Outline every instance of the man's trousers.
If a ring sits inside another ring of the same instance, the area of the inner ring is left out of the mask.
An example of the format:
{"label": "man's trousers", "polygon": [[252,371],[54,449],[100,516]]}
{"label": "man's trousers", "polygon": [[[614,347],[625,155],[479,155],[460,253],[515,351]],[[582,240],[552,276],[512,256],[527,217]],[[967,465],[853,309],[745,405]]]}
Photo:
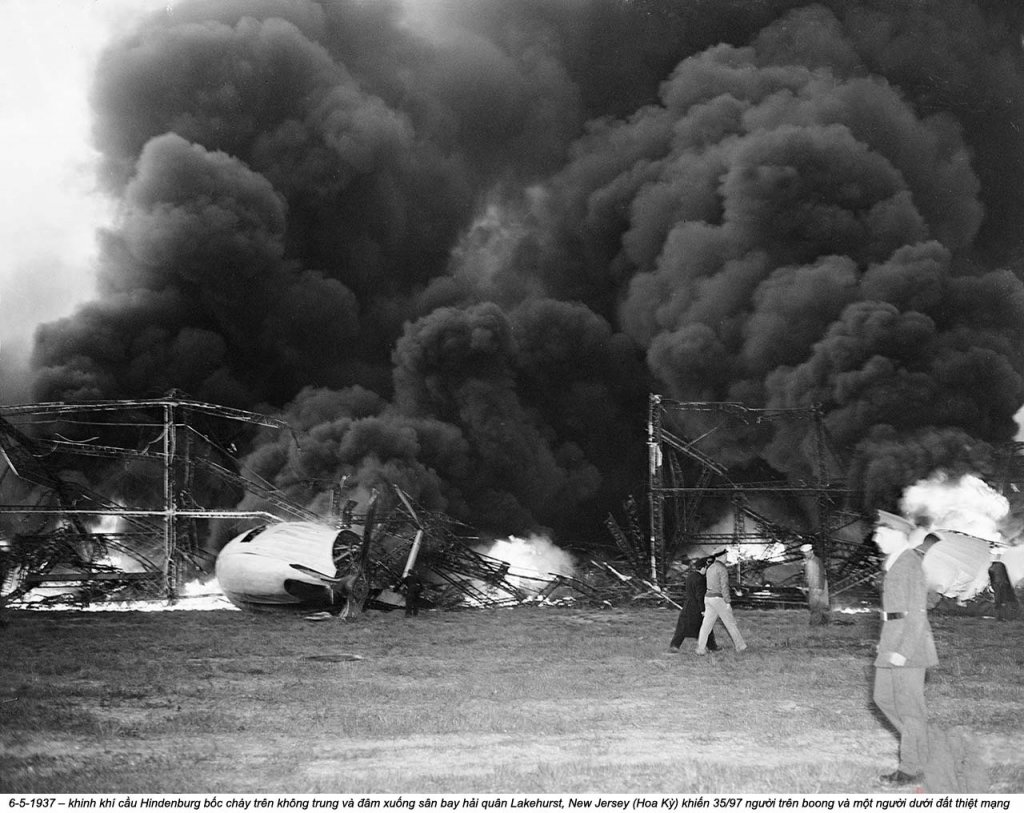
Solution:
{"label": "man's trousers", "polygon": [[927,715],[924,695],[925,667],[876,667],[873,701],[896,729],[900,735],[899,758],[899,769],[907,774],[916,775],[923,773],[929,754],[927,731]]}
{"label": "man's trousers", "polygon": [[734,618],[731,606],[721,597],[712,597],[704,596],[705,610],[699,633],[696,652],[702,653],[706,651],[708,638],[714,627],[716,620],[720,618],[729,634],[737,651],[741,651],[747,647],[745,643]]}

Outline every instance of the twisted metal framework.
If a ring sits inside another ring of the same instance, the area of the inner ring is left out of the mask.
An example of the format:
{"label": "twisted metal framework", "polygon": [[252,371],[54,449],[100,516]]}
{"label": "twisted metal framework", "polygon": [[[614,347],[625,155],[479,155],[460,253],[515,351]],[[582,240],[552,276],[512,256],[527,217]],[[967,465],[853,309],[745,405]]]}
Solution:
{"label": "twisted metal framework", "polygon": [[[650,579],[660,585],[666,584],[669,566],[682,551],[699,546],[735,544],[781,544],[787,551],[785,559],[799,559],[798,546],[810,542],[837,579],[835,591],[843,589],[842,581],[859,570],[858,559],[865,553],[863,540],[838,532],[869,519],[858,510],[859,501],[841,478],[846,466],[829,440],[819,409],[753,409],[731,402],[679,402],[652,394],[648,404],[648,503],[650,530],[647,541]],[[788,432],[788,439],[800,445],[808,462],[803,478],[783,477],[743,450],[768,443],[780,428]],[[757,506],[767,503],[800,507],[808,519],[801,528],[771,517]],[[732,527],[730,531],[708,529],[722,516],[732,514]]]}
{"label": "twisted metal framework", "polygon": [[435,605],[449,607],[464,603],[480,606],[496,606],[523,602],[529,593],[509,579],[509,563],[477,551],[484,543],[474,530],[441,512],[429,511],[415,505],[409,496],[393,485],[390,490],[400,499],[374,532],[374,539],[379,540],[372,548],[370,569],[375,586],[381,588],[397,582],[409,567],[410,555],[418,537],[423,542],[417,561],[421,570],[432,574],[438,579],[426,588],[430,599]]}
{"label": "twisted metal framework", "polygon": [[[286,500],[271,486],[243,473],[239,464],[211,433],[236,433],[252,427],[288,428],[285,423],[267,416],[181,398],[172,393],[164,399],[30,404],[0,408],[0,452],[6,465],[0,475],[0,517],[3,545],[4,592],[10,601],[37,586],[77,585],[80,600],[130,588],[136,597],[176,598],[187,573],[203,569],[196,523],[216,519],[256,519],[279,521],[276,515],[264,510],[248,511],[203,505],[201,494],[249,492],[292,519],[308,519],[315,516]],[[85,484],[86,457],[108,459],[104,491]],[[102,530],[102,523],[115,520],[118,530]],[[133,505],[128,505],[118,491],[131,492]]]}
{"label": "twisted metal framework", "polygon": [[[221,435],[240,434],[254,427],[290,429],[283,420],[171,396],[164,399],[20,405],[0,408],[0,453],[5,464],[0,473],[0,598],[13,602],[35,587],[74,587],[73,601],[84,604],[104,597],[176,599],[187,578],[205,570],[198,523],[215,519],[263,524],[299,519],[362,530],[336,558],[349,592],[361,606],[370,594],[398,584],[419,551],[421,565],[436,575],[434,604],[447,607],[467,602],[480,606],[522,602],[528,594],[508,577],[509,564],[479,552],[482,542],[472,530],[443,514],[418,508],[400,489],[389,485],[360,515],[353,514],[354,500],[341,505],[344,480],[335,486],[330,515],[323,516],[298,505],[236,461]],[[107,459],[103,493],[83,483],[87,459]],[[261,504],[259,511],[224,507],[239,504],[245,495]],[[102,530],[102,523],[115,518],[118,530]],[[54,598],[66,603],[70,593]]]}

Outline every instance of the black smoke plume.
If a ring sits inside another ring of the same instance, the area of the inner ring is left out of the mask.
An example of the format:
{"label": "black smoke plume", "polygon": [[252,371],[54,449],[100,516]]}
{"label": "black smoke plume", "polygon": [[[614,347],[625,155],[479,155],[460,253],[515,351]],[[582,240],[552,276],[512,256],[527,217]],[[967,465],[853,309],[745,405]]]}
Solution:
{"label": "black smoke plume", "polygon": [[[207,401],[279,410],[296,425],[301,441],[268,439],[252,451],[248,464],[305,503],[316,503],[344,473],[364,485],[387,476],[428,505],[503,534],[547,526],[563,537],[588,533],[644,477],[643,418],[649,389],[683,400],[732,400],[753,407],[822,406],[830,434],[851,453],[851,475],[871,505],[892,503],[903,487],[939,468],[986,471],[996,444],[1013,438],[1024,394],[1022,248],[1024,205],[1024,65],[1018,4],[993,0],[760,0],[489,0],[394,2],[263,0],[177,3],[107,49],[95,80],[96,137],[106,186],[122,203],[121,221],[105,235],[97,300],[36,332],[35,396],[41,400],[153,396],[175,388]],[[747,443],[739,456],[792,477],[807,473],[806,437],[781,431]]]}

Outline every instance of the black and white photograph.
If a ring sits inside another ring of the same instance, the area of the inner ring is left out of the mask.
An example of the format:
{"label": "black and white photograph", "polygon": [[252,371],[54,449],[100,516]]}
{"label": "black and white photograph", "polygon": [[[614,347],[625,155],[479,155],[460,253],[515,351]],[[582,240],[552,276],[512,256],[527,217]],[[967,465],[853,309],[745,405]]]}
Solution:
{"label": "black and white photograph", "polygon": [[1024,791],[1024,4],[1018,0],[0,0],[0,799],[5,807],[151,807],[256,810],[575,808],[926,808],[1014,810]]}

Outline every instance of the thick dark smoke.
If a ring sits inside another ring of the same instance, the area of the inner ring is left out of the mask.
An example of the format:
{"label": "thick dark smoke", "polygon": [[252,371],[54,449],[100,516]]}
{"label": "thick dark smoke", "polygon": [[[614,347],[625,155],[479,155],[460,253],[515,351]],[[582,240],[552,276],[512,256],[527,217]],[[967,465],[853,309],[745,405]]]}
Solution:
{"label": "thick dark smoke", "polygon": [[[365,486],[387,476],[426,504],[503,534],[547,526],[563,537],[594,532],[602,515],[643,482],[643,419],[648,389],[684,400],[737,400],[751,407],[822,407],[831,436],[851,453],[851,474],[871,505],[892,503],[903,487],[939,468],[986,472],[998,442],[1012,439],[1024,393],[1024,250],[1024,59],[1017,3],[958,0],[762,0],[490,0],[391,2],[265,0],[179,3],[107,50],[95,81],[96,134],[106,186],[123,204],[119,225],[104,236],[100,297],[37,333],[35,395],[39,400],[141,397],[178,389],[205,401],[282,410],[300,438],[264,439],[248,464],[304,502],[317,504],[344,473]],[[785,430],[728,452],[795,477],[807,473],[806,437]]]}

